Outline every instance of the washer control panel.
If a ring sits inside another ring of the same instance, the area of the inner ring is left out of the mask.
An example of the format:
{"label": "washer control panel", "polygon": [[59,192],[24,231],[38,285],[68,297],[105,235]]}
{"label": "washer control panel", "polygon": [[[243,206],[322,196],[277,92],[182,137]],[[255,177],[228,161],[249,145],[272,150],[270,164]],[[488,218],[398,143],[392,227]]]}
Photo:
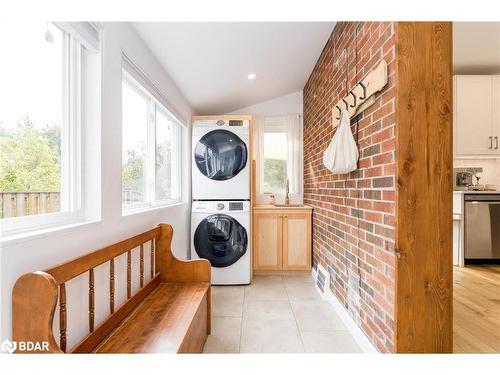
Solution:
{"label": "washer control panel", "polygon": [[240,201],[198,201],[196,200],[192,202],[192,212],[204,212],[208,213],[213,212],[213,213],[222,212],[250,212],[250,201],[246,200]]}

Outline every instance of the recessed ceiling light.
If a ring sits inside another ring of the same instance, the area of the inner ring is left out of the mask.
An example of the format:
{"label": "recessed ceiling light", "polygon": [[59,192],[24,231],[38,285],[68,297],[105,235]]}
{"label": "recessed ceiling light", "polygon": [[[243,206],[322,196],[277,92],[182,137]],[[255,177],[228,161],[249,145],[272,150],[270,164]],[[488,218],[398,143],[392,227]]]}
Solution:
{"label": "recessed ceiling light", "polygon": [[252,80],[256,78],[256,74],[254,73],[250,73],[248,76],[248,80]]}

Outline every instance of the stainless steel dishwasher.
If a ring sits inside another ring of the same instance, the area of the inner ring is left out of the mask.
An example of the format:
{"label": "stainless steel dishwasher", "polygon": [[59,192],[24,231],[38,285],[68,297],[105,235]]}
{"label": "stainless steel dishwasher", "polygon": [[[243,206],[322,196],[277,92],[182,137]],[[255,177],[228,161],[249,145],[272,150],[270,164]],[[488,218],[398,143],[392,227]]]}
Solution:
{"label": "stainless steel dishwasher", "polygon": [[465,216],[465,263],[500,263],[500,194],[464,194]]}

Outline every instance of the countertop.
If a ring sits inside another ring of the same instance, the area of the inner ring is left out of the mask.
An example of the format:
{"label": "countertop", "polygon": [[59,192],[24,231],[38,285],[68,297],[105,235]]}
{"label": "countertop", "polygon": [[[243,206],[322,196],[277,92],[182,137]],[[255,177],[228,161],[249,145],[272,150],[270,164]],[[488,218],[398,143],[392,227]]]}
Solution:
{"label": "countertop", "polygon": [[500,191],[494,190],[496,191],[488,191],[484,190],[480,191],[481,190],[476,191],[472,190],[454,190],[453,193],[466,194],[500,194]]}
{"label": "countertop", "polygon": [[260,210],[258,209],[267,210],[271,209],[274,210],[311,210],[314,208],[313,207],[305,205],[296,206],[290,205],[292,206],[276,206],[268,204],[266,205],[257,205],[252,208],[255,209]]}

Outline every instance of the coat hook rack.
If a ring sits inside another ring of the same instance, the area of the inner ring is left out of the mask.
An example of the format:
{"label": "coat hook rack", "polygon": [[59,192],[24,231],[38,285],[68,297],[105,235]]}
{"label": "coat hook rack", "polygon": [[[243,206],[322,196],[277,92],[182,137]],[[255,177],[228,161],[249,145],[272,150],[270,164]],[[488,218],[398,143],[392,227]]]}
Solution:
{"label": "coat hook rack", "polygon": [[354,91],[350,91],[350,95],[352,95],[353,99],[353,104],[349,106],[352,108],[355,108],[356,106],[357,98],[355,94],[352,92]]}
{"label": "coat hook rack", "polygon": [[341,109],[337,104],[336,107],[337,108],[339,113],[339,117],[336,117],[336,120],[340,120],[341,116],[340,118],[341,114]]}
{"label": "coat hook rack", "polygon": [[351,118],[363,111],[375,102],[374,94],[382,90],[386,85],[388,81],[387,63],[385,60],[381,60],[379,64],[370,72],[350,91],[348,95],[340,100],[335,106],[339,113],[338,117],[332,110],[332,115],[333,129],[335,130],[339,125],[341,117],[341,105],[344,104]]}
{"label": "coat hook rack", "polygon": [[366,87],[363,82],[362,79],[359,83],[360,87],[361,86],[363,90],[363,97],[358,98],[361,100],[367,99],[366,98]]}

